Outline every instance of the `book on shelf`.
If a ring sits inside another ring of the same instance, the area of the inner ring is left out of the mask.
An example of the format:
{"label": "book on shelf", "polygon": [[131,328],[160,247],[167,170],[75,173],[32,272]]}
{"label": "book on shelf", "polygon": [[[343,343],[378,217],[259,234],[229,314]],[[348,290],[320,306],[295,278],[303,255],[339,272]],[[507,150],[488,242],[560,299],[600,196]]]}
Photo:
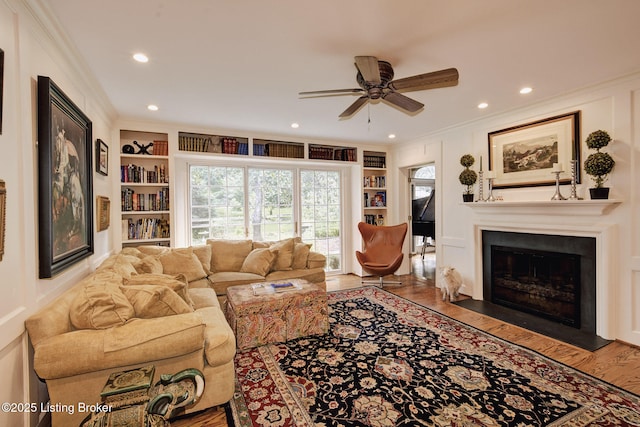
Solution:
{"label": "book on shelf", "polygon": [[168,156],[168,141],[162,141],[154,140],[153,143],[153,155],[166,156]]}

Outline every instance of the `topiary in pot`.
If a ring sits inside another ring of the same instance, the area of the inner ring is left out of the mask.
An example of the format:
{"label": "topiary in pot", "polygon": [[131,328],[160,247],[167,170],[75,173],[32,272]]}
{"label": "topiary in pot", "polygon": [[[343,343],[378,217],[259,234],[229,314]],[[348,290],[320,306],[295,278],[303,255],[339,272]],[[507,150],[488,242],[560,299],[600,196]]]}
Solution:
{"label": "topiary in pot", "polygon": [[610,136],[606,131],[598,130],[589,134],[585,142],[589,149],[594,149],[597,151],[588,156],[584,163],[584,168],[586,173],[591,176],[595,184],[595,188],[590,190],[591,198],[608,198],[608,188],[602,187],[608,175],[614,168],[615,162],[611,156],[607,153],[599,151],[600,149],[608,145],[611,140]]}
{"label": "topiary in pot", "polygon": [[460,161],[461,165],[466,168],[460,173],[459,178],[460,183],[467,187],[465,192],[463,195],[463,201],[473,201],[473,190],[472,186],[476,183],[477,179],[477,173],[469,168],[474,164],[475,160],[473,156],[469,154],[466,154],[461,157]]}

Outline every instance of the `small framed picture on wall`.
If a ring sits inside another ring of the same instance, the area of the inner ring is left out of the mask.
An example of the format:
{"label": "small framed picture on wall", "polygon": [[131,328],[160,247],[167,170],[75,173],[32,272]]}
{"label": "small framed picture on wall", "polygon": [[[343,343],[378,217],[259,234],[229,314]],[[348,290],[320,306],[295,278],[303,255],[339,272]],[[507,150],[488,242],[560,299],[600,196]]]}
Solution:
{"label": "small framed picture on wall", "polygon": [[96,171],[103,175],[108,176],[108,147],[106,143],[100,139],[96,139]]}

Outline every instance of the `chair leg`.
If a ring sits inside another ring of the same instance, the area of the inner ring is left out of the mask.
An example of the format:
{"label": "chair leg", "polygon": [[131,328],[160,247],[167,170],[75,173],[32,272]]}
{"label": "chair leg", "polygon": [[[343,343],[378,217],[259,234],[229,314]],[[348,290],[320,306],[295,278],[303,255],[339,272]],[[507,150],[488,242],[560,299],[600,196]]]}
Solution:
{"label": "chair leg", "polygon": [[379,276],[379,280],[375,281],[370,281],[362,280],[361,283],[365,284],[367,283],[379,285],[381,289],[382,288],[384,287],[384,284],[402,284],[402,282],[400,281],[385,281],[383,280],[383,276]]}

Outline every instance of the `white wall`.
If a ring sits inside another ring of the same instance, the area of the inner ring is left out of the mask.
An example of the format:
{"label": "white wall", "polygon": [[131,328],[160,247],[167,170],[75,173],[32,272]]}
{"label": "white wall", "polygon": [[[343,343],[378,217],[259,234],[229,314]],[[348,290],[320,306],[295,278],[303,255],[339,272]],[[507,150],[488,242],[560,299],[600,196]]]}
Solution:
{"label": "white wall", "polygon": [[[49,76],[93,122],[93,138],[100,138],[109,143],[114,113],[103,94],[90,78],[91,74],[73,54],[73,49],[61,44],[59,34],[43,31],[38,19],[47,21],[47,13],[31,9],[19,0],[0,0],[0,47],[5,51],[3,113],[3,125],[0,137],[0,178],[6,182],[7,200],[5,255],[0,264],[0,286],[2,290],[0,301],[0,375],[5,381],[0,393],[1,402],[39,402],[46,399],[46,391],[29,368],[30,348],[24,329],[24,321],[29,315],[61,293],[86,274],[103,258],[108,254],[112,245],[107,232],[95,233],[95,254],[72,267],[52,279],[38,280],[37,252],[37,150],[36,145],[37,75]],[[35,415],[0,412],[0,425],[35,425],[39,416]],[[109,195],[112,191],[112,179],[94,173],[94,195]],[[47,27],[58,28],[56,22],[47,22]],[[117,171],[112,168],[111,175]]]}
{"label": "white wall", "polygon": [[[582,162],[590,152],[583,143],[589,133],[598,129],[608,130],[614,140],[605,150],[615,158],[616,166],[607,183],[611,190],[610,198],[619,199],[623,202],[605,217],[603,221],[619,224],[615,252],[616,266],[608,266],[616,272],[615,294],[610,297],[615,305],[614,338],[640,346],[640,138],[638,133],[640,126],[640,75],[633,75],[576,93],[508,113],[490,116],[472,123],[463,124],[398,147],[394,150],[395,166],[400,170],[435,160],[437,173],[436,187],[437,195],[437,231],[436,246],[438,266],[453,265],[460,270],[466,280],[465,293],[481,299],[476,293],[481,290],[474,266],[475,253],[473,227],[475,213],[462,204],[463,187],[457,179],[462,167],[459,162],[460,156],[469,152],[478,160],[481,155],[487,171],[488,147],[488,133],[494,131],[577,110],[581,110],[581,128]],[[556,190],[553,186],[495,190],[494,194],[508,201],[549,200]],[[578,185],[578,196],[589,198],[588,189],[593,184],[588,175],[582,172],[582,183]],[[410,204],[406,201],[400,204],[399,217],[407,216]],[[395,191],[401,194],[406,193],[406,181],[393,181],[398,187]],[[565,196],[569,195],[569,187],[563,185],[562,190]],[[478,171],[477,162],[472,168]]]}

